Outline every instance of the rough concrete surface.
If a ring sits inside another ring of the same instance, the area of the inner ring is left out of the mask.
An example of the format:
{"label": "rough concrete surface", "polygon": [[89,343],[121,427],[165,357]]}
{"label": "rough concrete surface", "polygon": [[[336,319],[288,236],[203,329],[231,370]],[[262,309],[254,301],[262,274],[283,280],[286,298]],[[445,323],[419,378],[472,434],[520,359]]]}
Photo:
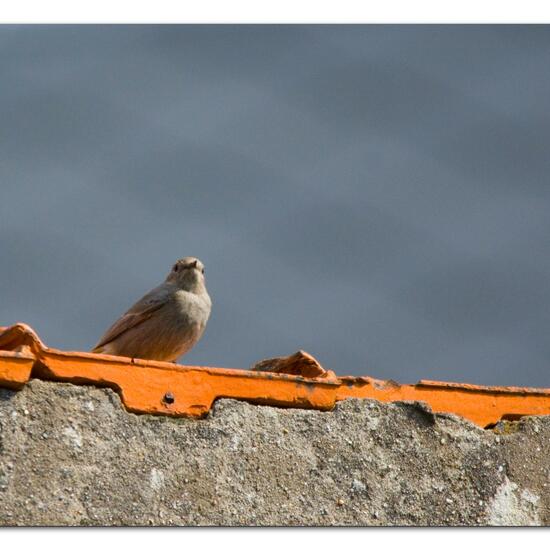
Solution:
{"label": "rough concrete surface", "polygon": [[453,415],[435,415],[421,403],[384,404],[371,400],[349,400],[339,403],[332,412],[274,408],[221,399],[206,419],[196,420],[128,414],[112,390],[33,380],[21,392],[0,389],[0,525],[451,525],[550,525],[550,417],[532,417],[500,424],[493,430],[484,430]]}

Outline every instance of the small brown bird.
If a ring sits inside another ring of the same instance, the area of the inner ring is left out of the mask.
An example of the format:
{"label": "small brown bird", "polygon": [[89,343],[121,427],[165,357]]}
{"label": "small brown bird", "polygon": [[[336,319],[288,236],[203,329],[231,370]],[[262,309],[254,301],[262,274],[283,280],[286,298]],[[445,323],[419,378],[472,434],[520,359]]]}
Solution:
{"label": "small brown bird", "polygon": [[138,358],[171,361],[190,350],[202,336],[211,311],[211,300],[206,289],[204,275],[204,264],[194,257],[186,257],[177,261],[163,283],[146,294],[112,325],[94,348],[92,352]]}

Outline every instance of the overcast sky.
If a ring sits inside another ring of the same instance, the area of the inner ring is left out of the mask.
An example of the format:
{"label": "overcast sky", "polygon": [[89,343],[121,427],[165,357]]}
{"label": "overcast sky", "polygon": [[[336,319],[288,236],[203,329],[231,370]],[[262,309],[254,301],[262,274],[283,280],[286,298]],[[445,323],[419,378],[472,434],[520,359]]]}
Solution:
{"label": "overcast sky", "polygon": [[213,311],[203,339],[182,359],[183,363],[246,368],[258,360],[305,349],[338,374],[368,375],[406,382],[427,379],[550,387],[550,26],[0,26],[0,325],[28,322],[48,345],[67,350],[90,350],[109,325],[144,293],[163,280],[176,258],[192,254],[204,261]]}

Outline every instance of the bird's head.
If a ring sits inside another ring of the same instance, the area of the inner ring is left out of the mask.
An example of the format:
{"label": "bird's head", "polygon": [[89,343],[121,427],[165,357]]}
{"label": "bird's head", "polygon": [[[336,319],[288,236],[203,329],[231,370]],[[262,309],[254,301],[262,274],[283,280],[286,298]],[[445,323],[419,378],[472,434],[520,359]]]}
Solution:
{"label": "bird's head", "polygon": [[182,289],[193,292],[202,289],[205,281],[204,276],[204,266],[202,262],[196,258],[192,257],[185,257],[176,261],[166,279],[167,282],[172,282]]}

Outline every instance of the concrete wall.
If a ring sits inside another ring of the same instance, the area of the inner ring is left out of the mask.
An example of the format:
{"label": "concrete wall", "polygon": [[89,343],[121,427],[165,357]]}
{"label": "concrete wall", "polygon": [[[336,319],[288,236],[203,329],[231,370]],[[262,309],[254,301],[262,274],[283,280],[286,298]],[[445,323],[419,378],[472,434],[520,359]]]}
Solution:
{"label": "concrete wall", "polygon": [[418,403],[383,404],[372,400],[347,400],[329,412],[264,407],[228,400],[220,400],[206,420],[192,420],[129,414],[122,408],[118,396],[110,390],[34,380],[18,393],[0,388],[0,525],[550,525],[550,417],[532,417],[500,424],[493,430],[484,430],[452,415],[435,415]]}

